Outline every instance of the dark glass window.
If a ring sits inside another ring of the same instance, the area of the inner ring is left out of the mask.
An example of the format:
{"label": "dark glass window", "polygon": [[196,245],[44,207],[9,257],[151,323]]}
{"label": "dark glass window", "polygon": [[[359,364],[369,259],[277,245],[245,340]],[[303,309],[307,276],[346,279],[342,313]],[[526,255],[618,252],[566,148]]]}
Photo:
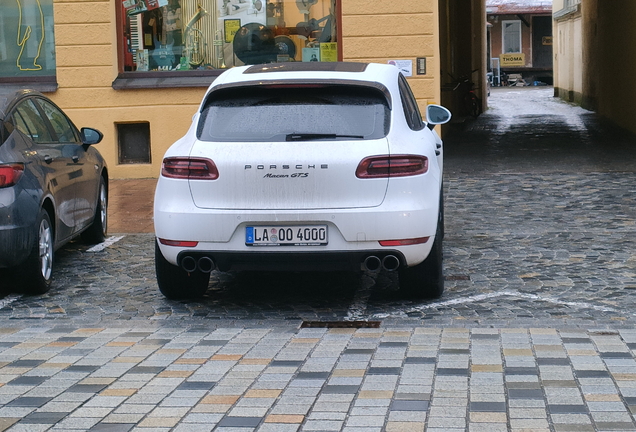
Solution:
{"label": "dark glass window", "polygon": [[[36,143],[51,143],[55,141],[52,136],[45,122],[33,101],[29,99],[21,103],[17,108],[19,122],[16,122],[18,129],[29,136]],[[21,128],[26,127],[26,132]],[[23,123],[21,126],[21,120]]]}
{"label": "dark glass window", "polygon": [[421,130],[424,126],[416,100],[405,77],[400,74],[399,79],[399,86],[401,99],[407,123],[412,130]]}
{"label": "dark glass window", "polygon": [[124,123],[116,125],[118,137],[119,157],[119,164],[147,163],[151,163],[150,154],[150,126],[148,122],[143,122],[139,123]]}
{"label": "dark glass window", "polygon": [[69,120],[57,107],[46,101],[42,100],[37,100],[52,126],[57,137],[57,141],[61,143],[81,143],[76,129]]}
{"label": "dark glass window", "polygon": [[4,78],[25,78],[55,76],[56,63],[55,58],[55,46],[53,12],[53,0],[39,0],[35,1],[19,0],[12,1],[2,1],[0,7],[0,81]]}
{"label": "dark glass window", "polygon": [[277,141],[302,140],[303,136],[310,139],[377,139],[386,136],[389,130],[390,112],[385,96],[379,91],[365,87],[343,86],[312,86],[302,87],[291,86],[274,88],[250,87],[222,90],[213,94],[204,109],[198,125],[198,138],[205,141]]}

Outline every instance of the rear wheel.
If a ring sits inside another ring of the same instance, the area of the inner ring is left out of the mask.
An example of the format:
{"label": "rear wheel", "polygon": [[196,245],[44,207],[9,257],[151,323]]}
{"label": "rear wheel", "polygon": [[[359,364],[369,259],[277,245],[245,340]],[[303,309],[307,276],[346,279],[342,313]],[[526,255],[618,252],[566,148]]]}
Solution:
{"label": "rear wheel", "polygon": [[100,181],[97,204],[94,219],[90,227],[85,231],[81,235],[83,241],[90,244],[95,244],[103,242],[106,238],[107,224],[108,192],[107,194],[106,182],[102,176]]}
{"label": "rear wheel", "polygon": [[210,274],[197,271],[190,273],[168,262],[162,254],[158,245],[155,241],[155,267],[158,286],[160,291],[166,298],[175,300],[191,298],[198,298],[204,295],[208,287]]}
{"label": "rear wheel", "polygon": [[439,298],[443,294],[444,288],[443,266],[442,233],[439,220],[434,242],[432,248],[428,257],[421,263],[412,267],[399,269],[399,283],[401,291],[410,296],[421,298]]}
{"label": "rear wheel", "polygon": [[467,110],[468,108],[469,113],[472,117],[477,118],[481,113],[481,103],[480,101],[475,94],[471,92],[467,95],[466,104]]}
{"label": "rear wheel", "polygon": [[36,238],[32,246],[31,252],[25,262],[20,265],[17,269],[16,276],[23,280],[24,284],[22,290],[25,294],[32,295],[45,294],[50,288],[52,280],[54,245],[54,235],[49,215],[46,211],[42,209],[38,218]]}

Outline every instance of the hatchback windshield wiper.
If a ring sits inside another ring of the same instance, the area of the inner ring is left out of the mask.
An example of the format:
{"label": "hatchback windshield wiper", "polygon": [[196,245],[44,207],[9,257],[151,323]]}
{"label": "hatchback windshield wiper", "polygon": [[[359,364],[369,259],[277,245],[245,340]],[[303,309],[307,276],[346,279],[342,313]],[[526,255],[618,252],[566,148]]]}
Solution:
{"label": "hatchback windshield wiper", "polygon": [[365,136],[357,135],[344,135],[338,134],[316,133],[296,133],[292,134],[286,134],[286,141],[303,141],[308,140],[331,139],[342,138],[363,139]]}

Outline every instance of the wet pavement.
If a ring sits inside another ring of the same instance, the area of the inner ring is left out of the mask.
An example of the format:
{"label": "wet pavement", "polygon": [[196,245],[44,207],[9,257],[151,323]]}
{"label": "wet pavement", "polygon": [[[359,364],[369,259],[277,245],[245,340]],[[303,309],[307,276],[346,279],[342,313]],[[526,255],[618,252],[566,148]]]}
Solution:
{"label": "wet pavement", "polygon": [[[57,252],[54,288],[45,296],[24,297],[8,292],[0,302],[0,430],[24,431],[52,430],[299,431],[567,431],[636,430],[636,296],[636,138],[599,120],[594,114],[552,98],[552,88],[492,89],[491,109],[476,120],[459,121],[445,137],[445,257],[446,292],[439,301],[419,301],[400,297],[394,274],[364,275],[285,273],[213,273],[208,295],[200,301],[180,302],[166,300],[159,294],[154,276],[152,202],[155,180],[111,181],[110,244],[95,248],[74,242]],[[302,328],[303,322],[331,322],[324,328]],[[377,323],[378,328],[359,328],[362,324]]]}

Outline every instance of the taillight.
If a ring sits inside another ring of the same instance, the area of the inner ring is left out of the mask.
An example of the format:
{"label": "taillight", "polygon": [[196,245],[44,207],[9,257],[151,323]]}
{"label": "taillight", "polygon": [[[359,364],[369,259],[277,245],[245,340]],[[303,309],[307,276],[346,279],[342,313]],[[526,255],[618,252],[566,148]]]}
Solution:
{"label": "taillight", "polygon": [[214,180],[218,178],[219,174],[216,166],[212,160],[204,158],[170,157],[163,160],[161,175],[168,178],[206,180]]}
{"label": "taillight", "polygon": [[361,161],[356,170],[356,176],[361,179],[370,178],[403,177],[423,174],[428,171],[428,160],[425,156],[411,155],[384,155],[368,157]]}
{"label": "taillight", "polygon": [[0,188],[9,187],[15,185],[23,174],[24,168],[24,164],[0,164]]}
{"label": "taillight", "polygon": [[199,244],[198,243],[197,241],[181,241],[175,240],[161,239],[160,237],[159,241],[161,244],[169,246],[184,247],[195,247]]}
{"label": "taillight", "polygon": [[396,246],[403,246],[419,244],[426,243],[430,237],[423,237],[419,238],[408,239],[396,240],[389,240],[379,241],[380,245],[385,247]]}

